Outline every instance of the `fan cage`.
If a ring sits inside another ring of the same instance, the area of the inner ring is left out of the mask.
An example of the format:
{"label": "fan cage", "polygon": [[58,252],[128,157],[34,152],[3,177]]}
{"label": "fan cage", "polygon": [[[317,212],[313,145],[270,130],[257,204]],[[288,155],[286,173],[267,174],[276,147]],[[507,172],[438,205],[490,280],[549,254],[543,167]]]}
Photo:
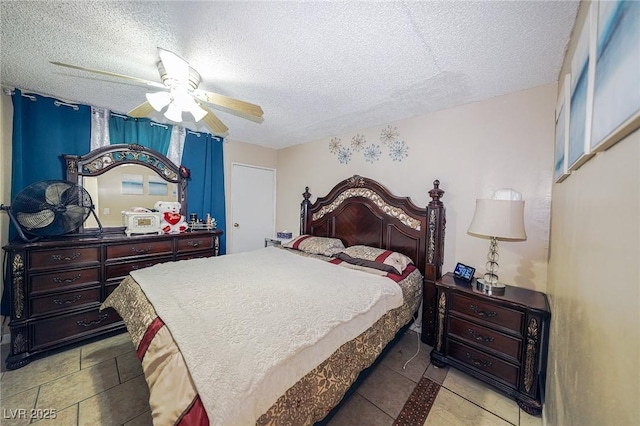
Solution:
{"label": "fan cage", "polygon": [[91,196],[83,187],[73,182],[61,180],[46,180],[34,183],[24,188],[17,194],[8,210],[13,223],[17,227],[21,237],[26,240],[24,233],[38,237],[52,237],[65,235],[77,231],[83,224],[90,214],[94,215],[99,225],[99,232],[102,228],[95,212]]}

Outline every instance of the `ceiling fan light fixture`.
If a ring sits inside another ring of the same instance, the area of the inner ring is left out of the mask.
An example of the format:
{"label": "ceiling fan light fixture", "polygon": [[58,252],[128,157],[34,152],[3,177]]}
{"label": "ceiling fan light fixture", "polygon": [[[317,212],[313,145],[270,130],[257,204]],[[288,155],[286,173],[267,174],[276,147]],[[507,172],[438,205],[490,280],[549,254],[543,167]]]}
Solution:
{"label": "ceiling fan light fixture", "polygon": [[201,120],[207,115],[207,111],[206,111],[200,107],[197,102],[193,101],[191,107],[187,110],[191,113],[194,118],[195,122],[199,122]]}
{"label": "ceiling fan light fixture", "polygon": [[175,102],[171,102],[167,110],[164,114],[165,117],[170,120],[178,123],[182,122],[182,111],[183,111]]}
{"label": "ceiling fan light fixture", "polygon": [[155,93],[148,93],[145,95],[148,102],[155,110],[159,112],[168,105],[169,105],[171,101],[171,95],[167,92],[157,92]]}

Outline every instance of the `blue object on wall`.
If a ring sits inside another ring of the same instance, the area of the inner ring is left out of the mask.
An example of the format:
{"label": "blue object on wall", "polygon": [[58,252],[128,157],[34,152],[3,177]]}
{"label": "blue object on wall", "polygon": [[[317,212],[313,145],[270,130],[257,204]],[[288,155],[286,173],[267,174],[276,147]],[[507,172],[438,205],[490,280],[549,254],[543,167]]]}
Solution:
{"label": "blue object on wall", "polygon": [[223,138],[204,133],[196,133],[187,131],[183,153],[182,164],[190,170],[190,177],[188,182],[187,199],[188,213],[195,213],[202,219],[208,213],[217,221],[217,228],[225,231],[220,240],[220,254],[226,254],[226,219],[224,177]]}
{"label": "blue object on wall", "polygon": [[[17,88],[12,96],[13,112],[12,164],[11,179],[11,200],[26,186],[39,181],[53,179],[66,179],[66,174],[61,154],[71,154],[82,155],[90,150],[91,108],[85,105],[70,105],[55,99],[33,94],[23,94]],[[11,286],[6,285],[3,295],[1,309],[1,315],[10,315]],[[16,230],[9,226],[9,240],[17,236]]]}
{"label": "blue object on wall", "polygon": [[136,143],[159,152],[167,156],[173,125],[157,124],[152,125],[151,119],[126,117],[112,114],[109,120],[109,136],[111,144],[131,144]]}

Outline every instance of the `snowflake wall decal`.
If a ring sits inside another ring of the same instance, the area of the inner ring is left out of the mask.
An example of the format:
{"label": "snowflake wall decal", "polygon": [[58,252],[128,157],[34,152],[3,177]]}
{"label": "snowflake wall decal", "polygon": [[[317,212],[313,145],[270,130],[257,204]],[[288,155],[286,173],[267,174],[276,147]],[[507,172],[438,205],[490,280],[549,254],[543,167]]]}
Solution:
{"label": "snowflake wall decal", "polygon": [[393,161],[401,161],[408,156],[409,146],[403,141],[395,141],[390,144],[389,148],[390,150],[389,155]]}
{"label": "snowflake wall decal", "polygon": [[339,162],[343,164],[347,164],[350,161],[351,157],[351,149],[347,147],[343,147],[339,149],[338,154],[338,158]]}
{"label": "snowflake wall decal", "polygon": [[372,144],[370,145],[364,149],[364,156],[366,161],[370,163],[373,163],[374,161],[378,161],[382,153],[381,149],[380,149],[379,145]]}
{"label": "snowflake wall decal", "polygon": [[366,141],[364,136],[360,134],[357,134],[352,138],[351,143],[351,148],[356,152],[357,152],[361,151],[364,147]]}
{"label": "snowflake wall decal", "polygon": [[395,141],[396,141],[399,136],[399,134],[396,127],[394,127],[390,125],[383,129],[382,130],[380,134],[380,141],[385,145],[390,144]]}
{"label": "snowflake wall decal", "polygon": [[341,147],[341,139],[337,137],[333,137],[335,138],[332,138],[329,144],[329,152],[333,154],[337,154]]}

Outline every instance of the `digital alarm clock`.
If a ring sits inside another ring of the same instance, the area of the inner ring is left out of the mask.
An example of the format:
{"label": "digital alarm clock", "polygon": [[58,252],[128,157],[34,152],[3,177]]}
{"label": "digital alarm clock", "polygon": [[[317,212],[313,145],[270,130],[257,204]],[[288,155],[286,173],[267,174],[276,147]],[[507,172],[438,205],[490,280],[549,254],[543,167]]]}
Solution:
{"label": "digital alarm clock", "polygon": [[164,234],[160,227],[161,219],[161,212],[139,212],[123,211],[122,213],[126,236],[130,236],[132,234],[147,234],[151,233],[160,234]]}
{"label": "digital alarm clock", "polygon": [[473,279],[475,271],[475,268],[465,265],[461,263],[457,263],[453,273],[454,277],[458,278],[468,283],[470,283]]}

